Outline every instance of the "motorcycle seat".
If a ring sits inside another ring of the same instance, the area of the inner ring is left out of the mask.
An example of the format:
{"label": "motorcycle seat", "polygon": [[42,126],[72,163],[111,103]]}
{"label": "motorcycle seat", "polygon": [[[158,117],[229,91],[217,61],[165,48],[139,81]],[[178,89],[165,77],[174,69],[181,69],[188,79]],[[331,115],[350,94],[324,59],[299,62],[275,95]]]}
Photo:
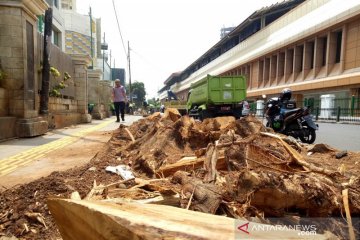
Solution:
{"label": "motorcycle seat", "polygon": [[291,115],[293,115],[293,114],[298,112],[301,111],[301,108],[297,108],[295,109],[289,110],[284,112],[284,116],[285,118]]}

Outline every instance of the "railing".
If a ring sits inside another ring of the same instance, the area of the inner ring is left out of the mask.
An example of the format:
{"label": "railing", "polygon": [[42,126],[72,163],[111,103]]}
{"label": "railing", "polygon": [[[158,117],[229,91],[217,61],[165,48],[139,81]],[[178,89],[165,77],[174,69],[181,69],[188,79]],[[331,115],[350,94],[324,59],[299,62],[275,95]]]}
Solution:
{"label": "railing", "polygon": [[326,120],[338,122],[342,121],[347,122],[360,122],[360,110],[359,108],[355,109],[351,108],[344,108],[338,107],[336,108],[315,108],[315,110],[313,113],[314,117],[315,115],[316,120]]}
{"label": "railing", "polygon": [[[314,116],[317,121],[322,120],[336,122],[360,122],[360,103],[359,98],[345,98],[339,99],[334,100],[334,106],[336,107],[330,108],[320,108],[320,101],[314,101],[312,105],[304,102],[297,102],[297,107],[310,106],[311,110],[311,114]],[[259,117],[264,117],[264,109],[256,109],[256,103],[252,102],[254,103],[250,103],[250,113],[255,115]]]}

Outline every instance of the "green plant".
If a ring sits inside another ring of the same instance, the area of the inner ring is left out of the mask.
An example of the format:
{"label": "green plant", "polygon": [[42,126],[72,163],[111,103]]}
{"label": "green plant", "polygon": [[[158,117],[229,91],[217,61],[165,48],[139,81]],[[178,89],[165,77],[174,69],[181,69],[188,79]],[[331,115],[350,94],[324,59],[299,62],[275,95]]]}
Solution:
{"label": "green plant", "polygon": [[[49,96],[56,97],[61,97],[61,95],[60,90],[65,88],[69,85],[66,85],[66,83],[71,77],[69,73],[68,72],[64,72],[64,76],[63,80],[58,83],[54,86],[52,88],[49,93]],[[53,76],[55,80],[57,80],[57,76],[58,77],[61,75],[59,71],[56,68],[52,67],[51,66],[50,71],[51,75]]]}

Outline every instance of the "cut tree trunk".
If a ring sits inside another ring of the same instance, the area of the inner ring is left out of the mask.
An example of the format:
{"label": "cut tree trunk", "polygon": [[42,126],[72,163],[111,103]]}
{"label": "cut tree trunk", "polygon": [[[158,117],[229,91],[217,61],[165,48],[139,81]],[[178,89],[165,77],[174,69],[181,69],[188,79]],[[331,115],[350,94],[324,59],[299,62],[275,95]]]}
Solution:
{"label": "cut tree trunk", "polygon": [[[264,239],[264,231],[251,231],[255,227],[262,228],[267,225],[250,222],[244,219],[237,220],[225,217],[206,214],[168,206],[149,204],[142,204],[130,202],[122,202],[117,204],[100,202],[94,202],[64,199],[48,199],[48,205],[52,215],[55,219],[63,239],[67,240],[88,239],[86,240],[131,239],[212,239],[216,240],[241,238],[250,236],[244,231],[249,231],[251,235],[251,239]],[[273,228],[269,228],[266,232],[266,238],[271,239],[327,239],[322,235],[301,236],[298,231],[286,230],[280,230]]]}
{"label": "cut tree trunk", "polygon": [[291,209],[305,213],[306,216],[313,217],[324,217],[329,216],[337,212],[341,209],[341,190],[335,185],[331,185],[315,174],[288,174],[275,171],[251,171],[245,169],[239,173],[237,182],[233,182],[234,177],[228,178],[228,195],[235,194],[235,200],[240,203],[246,204],[249,200],[252,206],[264,212],[265,216],[282,217]]}

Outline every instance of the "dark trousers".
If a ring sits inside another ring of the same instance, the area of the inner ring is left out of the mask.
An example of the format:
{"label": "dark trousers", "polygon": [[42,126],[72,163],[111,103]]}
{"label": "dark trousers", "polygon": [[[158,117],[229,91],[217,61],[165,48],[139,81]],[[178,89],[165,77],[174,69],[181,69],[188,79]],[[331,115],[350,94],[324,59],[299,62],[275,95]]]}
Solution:
{"label": "dark trousers", "polygon": [[115,112],[118,122],[120,120],[119,115],[120,112],[121,114],[121,118],[124,122],[125,118],[124,120],[125,106],[125,102],[114,102]]}

